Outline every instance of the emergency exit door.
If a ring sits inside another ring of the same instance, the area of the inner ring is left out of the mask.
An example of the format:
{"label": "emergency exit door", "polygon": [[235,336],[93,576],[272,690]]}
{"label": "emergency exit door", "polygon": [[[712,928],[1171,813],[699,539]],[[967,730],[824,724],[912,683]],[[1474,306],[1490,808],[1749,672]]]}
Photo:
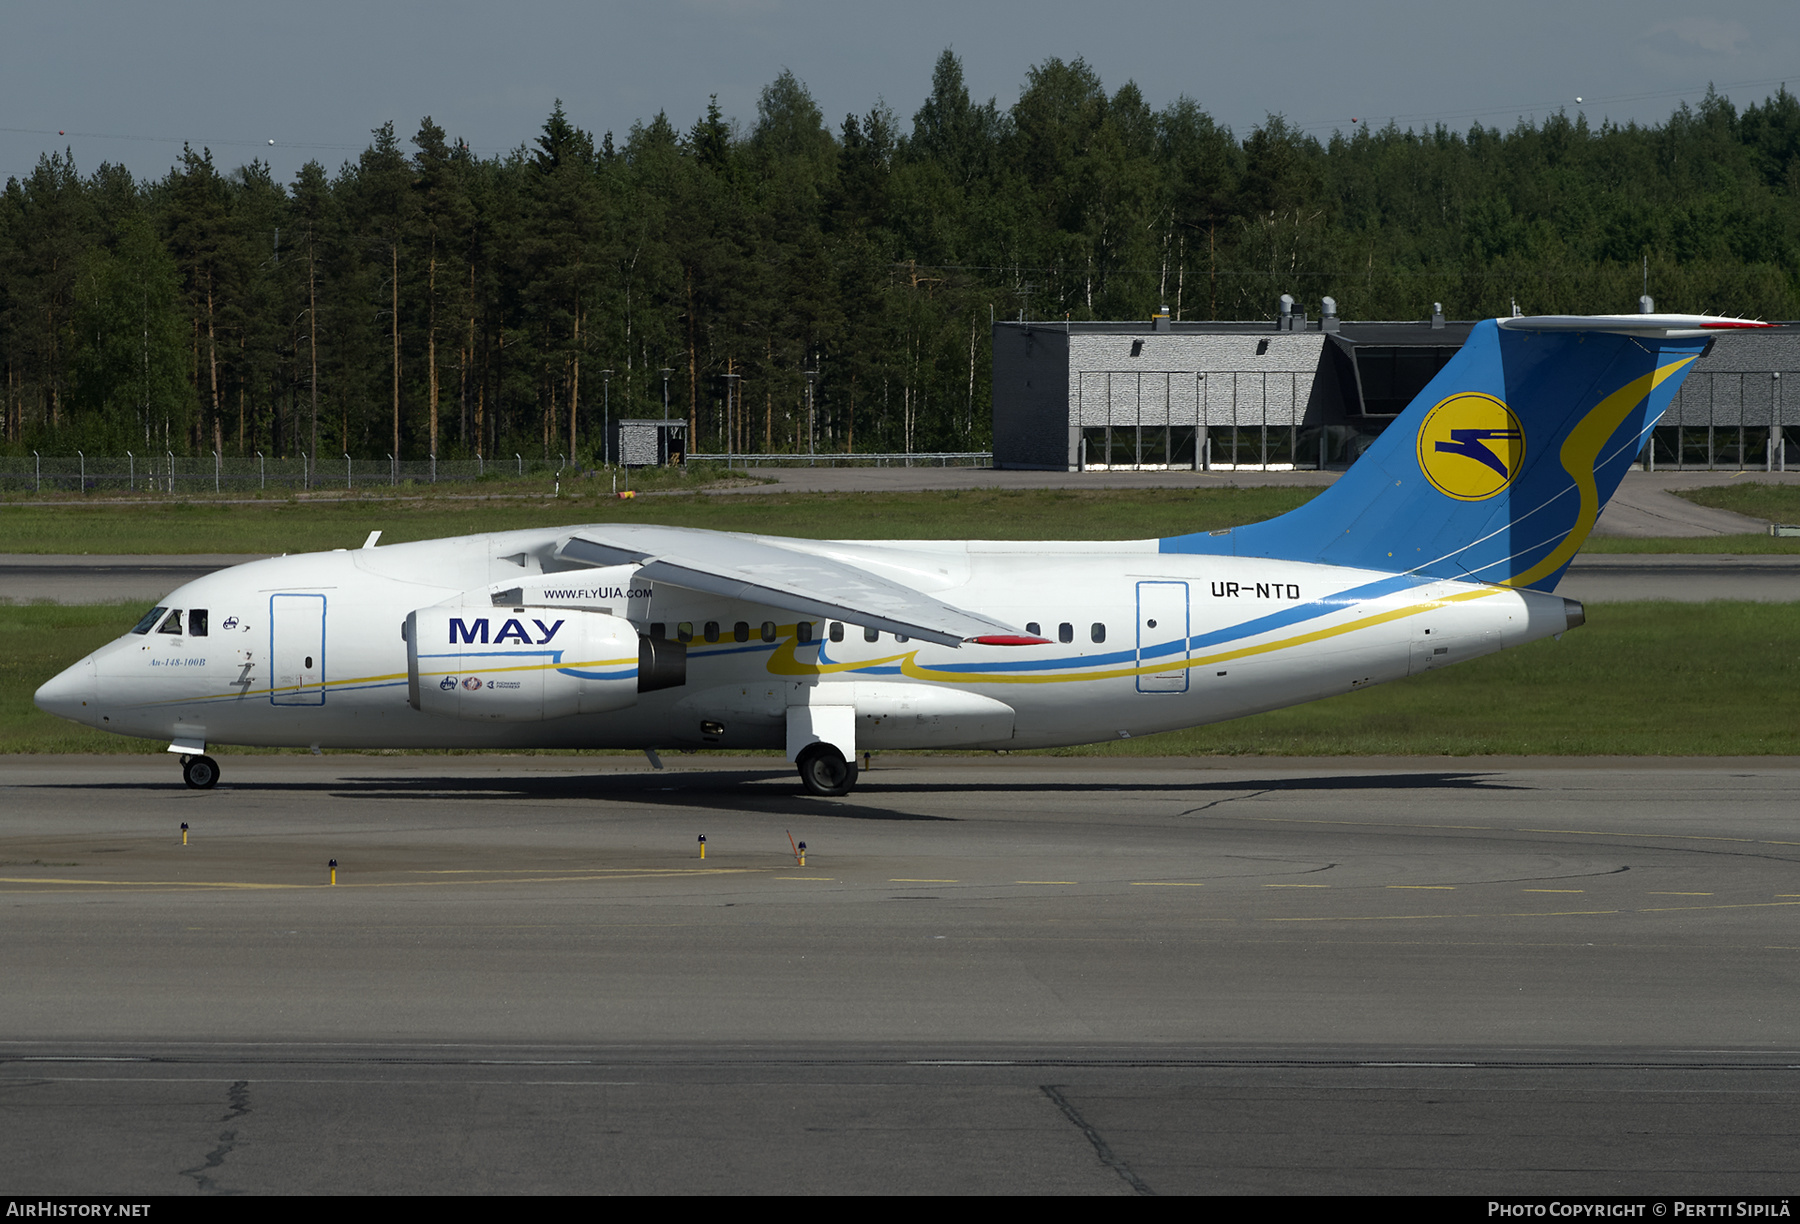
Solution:
{"label": "emergency exit door", "polygon": [[322,594],[273,594],[270,603],[270,700],[276,705],[323,705],[325,698],[325,629],[326,597]]}
{"label": "emergency exit door", "polygon": [[1188,583],[1172,581],[1141,581],[1137,585],[1137,690],[1144,693],[1182,693],[1187,691],[1189,680],[1189,616]]}

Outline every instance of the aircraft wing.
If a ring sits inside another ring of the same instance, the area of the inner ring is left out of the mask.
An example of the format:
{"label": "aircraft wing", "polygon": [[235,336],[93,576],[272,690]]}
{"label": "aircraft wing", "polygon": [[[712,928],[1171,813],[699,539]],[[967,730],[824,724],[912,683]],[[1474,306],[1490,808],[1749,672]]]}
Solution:
{"label": "aircraft wing", "polygon": [[940,601],[929,595],[849,563],[748,536],[694,529],[632,525],[618,528],[594,528],[575,533],[558,548],[558,557],[595,566],[638,564],[640,576],[654,581],[814,616],[833,618],[949,646],[981,638],[1027,638],[1015,627]]}

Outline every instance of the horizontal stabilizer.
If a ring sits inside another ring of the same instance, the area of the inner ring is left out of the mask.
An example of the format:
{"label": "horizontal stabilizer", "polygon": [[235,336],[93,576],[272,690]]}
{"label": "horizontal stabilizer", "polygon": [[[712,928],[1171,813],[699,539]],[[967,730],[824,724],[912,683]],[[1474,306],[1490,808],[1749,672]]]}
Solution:
{"label": "horizontal stabilizer", "polygon": [[685,528],[625,525],[582,529],[559,546],[558,557],[594,566],[638,564],[640,576],[655,582],[813,616],[831,618],[949,646],[986,635],[1020,635],[1019,628],[942,602],[924,593],[851,564],[760,537]]}

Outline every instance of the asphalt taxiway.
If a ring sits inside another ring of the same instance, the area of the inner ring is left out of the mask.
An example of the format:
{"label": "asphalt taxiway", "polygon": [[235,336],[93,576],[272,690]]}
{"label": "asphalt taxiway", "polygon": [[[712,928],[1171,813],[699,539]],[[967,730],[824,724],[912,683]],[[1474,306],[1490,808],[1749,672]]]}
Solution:
{"label": "asphalt taxiway", "polygon": [[224,756],[217,790],[186,791],[171,758],[0,758],[0,1183],[19,1193],[294,1191],[1438,1191],[1472,1193],[1783,1193],[1800,1173],[1800,819],[1800,760],[1148,760],[886,757],[841,801],[804,798],[786,766],[769,758],[672,757],[660,773],[634,757]]}

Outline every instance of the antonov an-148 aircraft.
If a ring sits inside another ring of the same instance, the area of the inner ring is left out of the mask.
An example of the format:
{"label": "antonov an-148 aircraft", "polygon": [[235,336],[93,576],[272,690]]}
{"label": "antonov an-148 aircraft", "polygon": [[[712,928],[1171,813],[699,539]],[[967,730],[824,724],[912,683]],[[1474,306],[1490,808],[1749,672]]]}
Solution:
{"label": "antonov an-148 aircraft", "polygon": [[855,785],[859,750],[934,748],[1008,749],[1080,744],[1210,723],[1346,692],[1552,635],[1583,624],[1582,605],[1551,593],[1691,365],[1722,330],[1763,324],[1702,316],[1510,317],[1478,323],[1464,347],[1343,477],[1300,510],[1239,529],[1124,542],[810,541],[657,526],[607,524],[494,534],[265,559],[184,584],[129,632],[48,681],[35,695],[42,709],[108,731],[168,740],[191,787],[211,787],[220,775],[208,743],[349,748],[643,748],[785,749],[809,792],[837,796]]}

